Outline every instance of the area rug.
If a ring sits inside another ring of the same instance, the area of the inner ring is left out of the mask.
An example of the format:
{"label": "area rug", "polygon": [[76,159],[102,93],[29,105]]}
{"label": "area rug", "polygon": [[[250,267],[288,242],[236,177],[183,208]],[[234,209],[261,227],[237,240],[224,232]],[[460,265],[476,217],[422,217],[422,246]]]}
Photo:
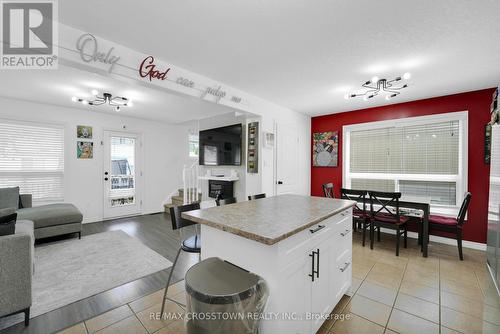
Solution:
{"label": "area rug", "polygon": [[[33,280],[31,318],[135,280],[170,267],[172,263],[134,238],[120,230],[84,236],[81,240],[74,239],[66,241],[35,247],[35,273]],[[5,328],[24,319],[22,315],[0,319],[0,329]]]}

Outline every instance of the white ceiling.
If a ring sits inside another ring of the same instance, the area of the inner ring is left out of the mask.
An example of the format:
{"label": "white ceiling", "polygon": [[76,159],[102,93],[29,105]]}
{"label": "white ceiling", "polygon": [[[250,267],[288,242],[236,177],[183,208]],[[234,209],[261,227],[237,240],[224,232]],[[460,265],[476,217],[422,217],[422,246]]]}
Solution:
{"label": "white ceiling", "polygon": [[382,97],[369,101],[343,99],[345,92],[355,90],[372,76],[391,77],[407,72],[412,72],[411,87],[390,103],[406,101],[496,86],[500,83],[500,0],[386,0],[382,1],[364,0],[353,1],[329,0],[283,0],[279,1],[259,0],[232,1],[216,0],[207,1],[189,0],[178,1],[130,0],[65,0],[60,2],[59,18],[63,23],[88,31],[145,53],[149,53],[183,67],[301,112],[314,115],[388,104]]}
{"label": "white ceiling", "polygon": [[160,88],[153,88],[149,85],[143,86],[132,80],[128,82],[124,79],[115,78],[77,69],[59,64],[58,70],[54,71],[35,70],[31,71],[2,71],[0,78],[0,96],[67,107],[82,109],[92,112],[98,112],[116,115],[114,108],[108,105],[92,106],[76,103],[71,100],[72,96],[88,99],[92,99],[91,90],[96,89],[100,92],[108,92],[114,95],[128,97],[133,103],[133,107],[122,107],[119,114],[125,116],[170,123],[179,123],[234,112],[233,109],[187,96],[170,93]]}

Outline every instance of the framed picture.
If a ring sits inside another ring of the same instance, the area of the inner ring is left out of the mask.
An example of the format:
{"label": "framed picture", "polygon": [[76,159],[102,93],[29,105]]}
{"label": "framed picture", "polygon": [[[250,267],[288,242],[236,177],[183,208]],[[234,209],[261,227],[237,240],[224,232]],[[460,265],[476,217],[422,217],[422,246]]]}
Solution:
{"label": "framed picture", "polygon": [[92,127],[90,126],[77,125],[77,138],[86,139],[92,139]]}
{"label": "framed picture", "polygon": [[338,131],[331,131],[327,132],[313,133],[313,167],[338,167]]}
{"label": "framed picture", "polygon": [[79,141],[77,143],[77,158],[80,159],[93,159],[93,142]]}

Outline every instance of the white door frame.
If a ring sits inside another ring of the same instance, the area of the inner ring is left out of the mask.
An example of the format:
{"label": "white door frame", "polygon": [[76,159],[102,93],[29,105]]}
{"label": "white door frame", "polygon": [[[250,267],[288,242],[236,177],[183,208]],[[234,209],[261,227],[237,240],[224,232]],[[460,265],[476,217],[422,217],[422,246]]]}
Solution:
{"label": "white door frame", "polygon": [[[141,215],[143,210],[142,200],[143,196],[143,165],[144,161],[143,148],[143,134],[138,132],[105,128],[103,131],[103,141],[100,143],[103,148],[103,161],[102,170],[100,176],[102,181],[103,197],[103,219],[108,219],[131,216]],[[108,204],[108,193],[105,186],[111,181],[105,181],[105,171],[109,172],[110,164],[110,152],[106,151],[111,148],[109,143],[105,143],[112,136],[119,136],[135,138],[136,139],[135,166],[135,191],[136,203],[133,207],[129,207],[129,210],[116,208],[115,213],[112,212]]]}

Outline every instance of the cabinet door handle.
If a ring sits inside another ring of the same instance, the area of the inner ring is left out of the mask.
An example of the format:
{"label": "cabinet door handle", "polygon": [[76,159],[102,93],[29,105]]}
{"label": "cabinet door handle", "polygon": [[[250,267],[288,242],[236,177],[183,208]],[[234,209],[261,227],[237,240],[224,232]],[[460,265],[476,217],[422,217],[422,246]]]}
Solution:
{"label": "cabinet door handle", "polygon": [[352,230],[346,229],[345,232],[341,232],[340,235],[344,237],[344,236],[348,235],[351,231]]}
{"label": "cabinet door handle", "polygon": [[343,272],[349,267],[350,263],[351,262],[346,262],[343,268],[339,268],[341,272]]}
{"label": "cabinet door handle", "polygon": [[319,231],[325,227],[325,225],[317,225],[319,226],[314,229],[310,229],[311,234],[312,233],[315,233]]}
{"label": "cabinet door handle", "polygon": [[312,281],[313,282],[314,282],[315,266],[315,256],[316,252],[314,251],[308,256],[312,257],[311,263],[312,267],[311,268],[311,273],[307,276],[311,277]]}
{"label": "cabinet door handle", "polygon": [[317,263],[317,269],[316,273],[318,279],[319,278],[320,262],[319,255],[320,257],[320,251],[321,250],[317,249],[317,255],[316,259]]}

